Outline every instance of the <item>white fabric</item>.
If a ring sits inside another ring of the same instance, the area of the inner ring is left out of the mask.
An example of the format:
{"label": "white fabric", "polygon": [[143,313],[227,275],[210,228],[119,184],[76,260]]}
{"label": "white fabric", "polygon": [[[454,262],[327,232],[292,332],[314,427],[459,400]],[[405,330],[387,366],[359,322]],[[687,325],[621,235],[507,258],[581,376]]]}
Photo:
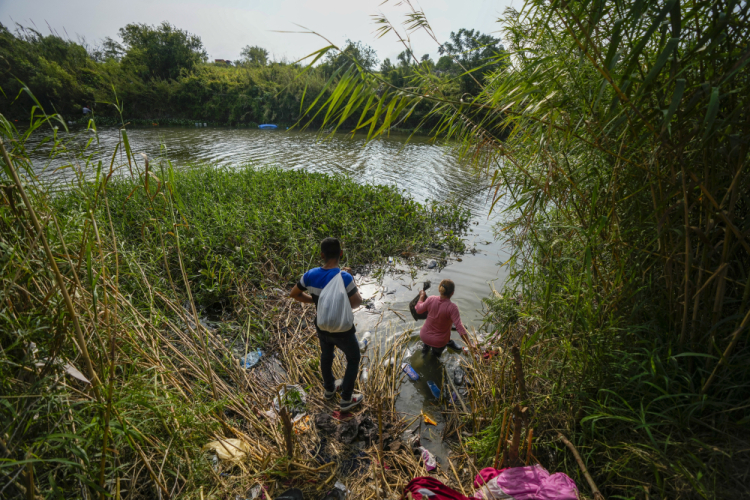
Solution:
{"label": "white fabric", "polygon": [[324,331],[334,333],[341,332],[345,332],[351,329],[354,323],[354,319],[353,314],[340,271],[324,288],[319,297],[317,305],[317,324],[319,329]]}

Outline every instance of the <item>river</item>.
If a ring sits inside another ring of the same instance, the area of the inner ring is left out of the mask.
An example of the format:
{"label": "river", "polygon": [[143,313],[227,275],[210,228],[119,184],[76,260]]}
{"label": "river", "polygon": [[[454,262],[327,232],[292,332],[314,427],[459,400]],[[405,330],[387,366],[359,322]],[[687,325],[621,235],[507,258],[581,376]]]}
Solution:
{"label": "river", "polygon": [[[412,138],[408,143],[405,136],[396,136],[371,142],[341,134],[323,138],[311,132],[210,128],[129,129],[128,135],[133,152],[154,157],[165,154],[176,167],[193,162],[216,162],[228,164],[254,163],[260,166],[276,165],[283,168],[345,174],[362,183],[397,185],[418,200],[457,201],[471,210],[473,216],[472,229],[467,238],[468,247],[475,251],[450,260],[446,267],[419,271],[414,278],[396,257],[394,269],[380,284],[365,276],[359,279],[363,298],[375,298],[375,310],[362,309],[355,314],[358,336],[369,330],[380,343],[412,329],[410,345],[416,351],[409,360],[422,377],[416,383],[406,380],[396,404],[396,409],[410,417],[423,411],[439,423],[437,427],[423,427],[422,444],[443,460],[448,452],[439,439],[443,423],[438,404],[427,387],[426,380],[440,377],[442,363],[455,366],[460,355],[446,350],[439,362],[434,359],[423,359],[418,347],[418,329],[408,311],[408,304],[424,281],[429,279],[434,285],[428,293],[437,295],[437,285],[441,279],[450,278],[456,283],[456,290],[453,300],[460,308],[462,319],[467,328],[479,328],[482,318],[482,299],[490,294],[493,286],[500,291],[507,276],[507,269],[501,265],[509,256],[506,248],[495,240],[492,229],[497,217],[489,212],[491,201],[487,181],[471,167],[463,164],[449,148],[434,145],[425,137]],[[60,161],[54,161],[41,173],[48,147],[42,146],[33,157],[41,177],[60,185],[62,173],[52,173]],[[119,138],[117,129],[99,130],[98,144],[91,148],[103,156],[112,152]],[[460,343],[460,339],[454,331],[452,336]]]}

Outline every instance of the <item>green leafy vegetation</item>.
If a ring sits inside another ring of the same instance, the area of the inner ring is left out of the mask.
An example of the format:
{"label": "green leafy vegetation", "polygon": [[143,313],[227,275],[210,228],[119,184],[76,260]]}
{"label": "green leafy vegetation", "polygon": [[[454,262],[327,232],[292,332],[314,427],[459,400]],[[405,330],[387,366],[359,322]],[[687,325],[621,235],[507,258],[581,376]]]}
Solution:
{"label": "green leafy vegetation", "polygon": [[[117,237],[127,249],[137,253],[141,265],[145,265],[162,282],[168,282],[167,272],[178,278],[183,265],[198,303],[207,306],[219,301],[228,301],[241,290],[266,287],[269,270],[275,275],[274,284],[285,288],[295,283],[304,271],[316,264],[319,241],[328,236],[339,237],[344,244],[344,264],[351,267],[382,262],[403,252],[420,253],[435,245],[448,245],[455,251],[464,251],[460,236],[468,229],[469,215],[465,210],[446,204],[421,205],[391,186],[361,185],[343,176],[247,166],[231,167],[200,165],[172,171],[167,161],[149,165],[149,175],[154,176],[147,193],[145,187],[123,179],[113,179],[108,186],[109,210],[99,213],[101,226],[109,215]],[[181,257],[171,253],[165,255],[161,249],[161,235],[171,230],[172,220],[154,217],[154,210],[166,210],[161,198],[154,195],[162,188],[161,182],[168,182],[185,222],[182,230]],[[75,192],[54,200],[58,211],[75,222],[88,211],[86,202]]]}
{"label": "green leafy vegetation", "polygon": [[[289,288],[303,270],[316,264],[320,238],[334,234],[343,237],[348,265],[376,264],[386,256],[445,242],[458,250],[470,215],[456,206],[418,204],[395,188],[358,184],[344,177],[266,168],[197,165],[177,172],[165,157],[145,161],[132,155],[125,128],[108,164],[94,160],[78,138],[53,134],[47,139],[55,156],[66,162],[60,172],[71,172],[69,190],[52,194],[34,178],[35,171],[25,148],[30,136],[64,125],[59,115],[46,116],[39,107],[32,111],[31,126],[19,129],[0,114],[0,291],[0,491],[2,498],[211,498],[243,495],[261,480],[273,496],[291,483],[313,496],[333,471],[343,482],[345,454],[335,454],[322,465],[307,451],[315,447],[310,433],[297,435],[267,414],[280,385],[294,383],[306,388],[309,397],[303,406],[300,392],[288,391],[283,405],[324,412],[314,333],[314,309],[287,299]],[[237,439],[244,444],[241,460],[217,460],[206,445],[219,439]],[[374,399],[393,394],[398,380],[384,367],[372,367],[369,376],[378,383],[369,393]],[[258,347],[265,353],[252,371],[241,367],[238,359]],[[403,430],[399,415],[381,414],[388,428]],[[206,316],[218,302],[222,321],[219,326]],[[364,492],[365,483],[349,485]]]}
{"label": "green leafy vegetation", "polygon": [[[119,30],[119,41],[108,37],[98,43],[74,42],[53,34],[45,36],[33,29],[20,27],[13,33],[0,24],[0,60],[5,68],[0,74],[0,88],[8,99],[0,100],[0,111],[7,117],[25,123],[28,119],[27,110],[36,103],[22,90],[26,85],[46,109],[55,109],[66,120],[86,125],[91,116],[83,116],[83,106],[94,110],[94,118],[98,126],[121,125],[123,115],[126,123],[141,126],[194,126],[194,122],[236,126],[256,126],[260,123],[270,122],[293,126],[318,95],[331,96],[330,89],[354,63],[368,71],[377,69],[378,59],[375,50],[361,42],[348,40],[340,51],[331,47],[312,69],[296,63],[270,60],[267,50],[259,46],[247,46],[242,49],[240,61],[220,59],[210,62],[199,36],[165,22],[160,25],[129,24]],[[397,67],[386,60],[381,67],[384,77],[400,85],[410,80],[421,68],[434,72],[454,94],[477,91],[472,85],[474,75],[482,81],[481,70],[500,48],[497,39],[462,29],[454,35],[437,67],[427,56],[418,61],[408,51],[401,54]],[[398,129],[411,129],[430,109],[423,106],[415,110],[414,116],[397,125]],[[481,46],[480,56],[466,50]],[[312,120],[318,125],[322,116]]]}
{"label": "green leafy vegetation", "polygon": [[[504,409],[526,407],[524,428],[535,427],[536,458],[552,469],[562,469],[586,484],[568,449],[560,443],[558,431],[570,437],[606,498],[726,498],[746,495],[750,436],[749,401],[750,251],[747,201],[750,197],[748,102],[748,4],[730,1],[699,3],[610,1],[526,2],[520,10],[507,10],[500,22],[505,53],[495,56],[491,72],[473,81],[482,91],[461,99],[424,67],[403,86],[358,67],[344,76],[333,91],[339,98],[325,102],[326,127],[357,120],[352,127],[376,138],[426,104],[430,110],[419,122],[437,136],[455,141],[466,156],[487,173],[497,188],[495,202],[505,215],[497,234],[515,246],[511,278],[501,296],[488,299],[487,334],[506,349],[491,364],[476,391],[495,403],[479,413],[495,421],[471,442],[480,467],[490,465],[505,444],[500,434]],[[383,19],[383,32],[423,30],[435,38],[424,12],[412,9],[402,27]],[[511,346],[519,346],[527,376],[525,390],[512,369]]]}

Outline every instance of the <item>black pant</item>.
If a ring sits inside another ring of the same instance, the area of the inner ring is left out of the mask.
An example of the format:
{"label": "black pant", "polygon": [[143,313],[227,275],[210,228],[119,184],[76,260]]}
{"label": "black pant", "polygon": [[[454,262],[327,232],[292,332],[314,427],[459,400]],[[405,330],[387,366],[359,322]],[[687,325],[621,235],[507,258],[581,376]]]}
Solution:
{"label": "black pant", "polygon": [[345,373],[341,387],[341,396],[342,400],[348,401],[352,395],[358,372],[359,367],[360,355],[359,344],[353,329],[352,331],[338,334],[330,333],[319,330],[317,332],[321,348],[321,353],[320,366],[325,390],[332,393],[335,389],[335,379],[332,370],[336,346],[345,354],[347,362]]}
{"label": "black pant", "polygon": [[423,346],[422,351],[423,355],[427,355],[430,351],[431,350],[436,357],[440,357],[444,350],[446,349],[447,345],[439,348],[430,346],[426,345],[428,344],[423,344]]}

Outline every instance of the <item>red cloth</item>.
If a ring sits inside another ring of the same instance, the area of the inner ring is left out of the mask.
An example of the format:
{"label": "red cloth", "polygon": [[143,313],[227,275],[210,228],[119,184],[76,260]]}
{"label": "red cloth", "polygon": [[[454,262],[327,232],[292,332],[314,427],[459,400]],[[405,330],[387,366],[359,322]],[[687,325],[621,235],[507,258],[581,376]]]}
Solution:
{"label": "red cloth", "polygon": [[[417,477],[408,483],[401,496],[401,500],[405,500],[407,491],[411,492],[414,500],[473,500],[473,497],[467,497],[460,493],[448,487],[438,480],[432,477]],[[420,490],[426,490],[434,494],[431,496],[419,492]]]}
{"label": "red cloth", "polygon": [[476,476],[473,484],[475,489],[479,489],[480,488],[499,475],[504,471],[508,469],[506,468],[500,469],[500,470],[490,467],[481,470]]}
{"label": "red cloth", "polygon": [[444,347],[449,342],[451,333],[451,326],[455,325],[459,334],[463,336],[468,334],[461,321],[458,306],[451,302],[450,298],[444,298],[437,296],[430,296],[425,301],[417,302],[415,309],[417,313],[421,314],[427,311],[428,316],[420,330],[420,338],[422,342],[429,346],[439,348]]}
{"label": "red cloth", "polygon": [[351,413],[347,412],[334,411],[331,416],[335,419],[343,422],[348,420],[354,417],[355,416]]}

